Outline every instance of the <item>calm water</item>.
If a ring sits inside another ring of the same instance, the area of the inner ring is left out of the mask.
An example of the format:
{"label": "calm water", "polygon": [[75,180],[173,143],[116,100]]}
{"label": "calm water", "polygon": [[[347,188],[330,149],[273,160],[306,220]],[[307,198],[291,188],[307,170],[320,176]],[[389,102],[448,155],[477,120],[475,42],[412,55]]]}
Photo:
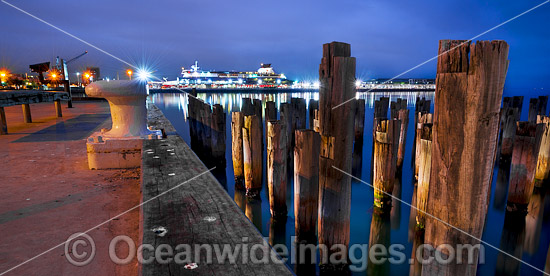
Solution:
{"label": "calm water", "polygon": [[[525,219],[512,217],[505,212],[508,184],[505,177],[507,170],[496,165],[491,190],[491,199],[482,240],[519,257],[527,263],[544,270],[545,263],[550,241],[550,200],[545,200],[550,194],[545,191],[536,192],[532,199],[533,206]],[[287,196],[288,217],[286,223],[272,223],[270,214],[265,172],[266,154],[264,148],[264,165],[263,188],[260,201],[250,203],[246,200],[242,191],[235,191],[231,152],[231,111],[239,111],[243,97],[262,99],[263,103],[270,100],[275,101],[278,109],[281,103],[289,101],[291,97],[305,98],[307,103],[310,98],[318,99],[318,93],[289,93],[280,94],[199,94],[198,97],[212,104],[222,104],[227,115],[226,126],[226,155],[227,165],[225,169],[216,173],[216,177],[247,216],[265,237],[269,237],[270,243],[285,243],[290,250],[294,231],[293,180],[289,178]],[[409,206],[394,200],[390,216],[373,222],[373,189],[366,184],[353,180],[352,185],[351,218],[351,244],[368,244],[371,230],[388,236],[385,241],[388,244],[402,244],[405,248],[402,252],[406,254],[408,260],[411,256],[413,249],[415,219]],[[414,106],[417,95],[433,100],[434,93],[422,92],[412,93],[362,93],[357,96],[366,100],[364,141],[361,149],[355,149],[353,171],[356,176],[370,184],[371,174],[372,135],[369,135],[373,125],[373,101],[383,96],[390,97],[391,102],[401,98],[407,98],[410,114],[406,145],[406,152],[400,184],[394,187],[394,195],[409,203],[412,201],[414,191],[414,178],[411,163],[414,134]],[[152,94],[151,99],[160,108],[175,127],[179,135],[190,145],[189,128],[187,121],[187,96],[182,93]],[[505,266],[514,265],[514,260],[485,245],[485,263],[478,266],[478,275],[493,275]],[[389,275],[408,275],[411,265],[406,260],[403,264],[370,268]],[[541,273],[521,263],[520,275],[541,275]],[[526,120],[529,100],[527,95],[524,100],[522,120]],[[365,275],[366,271],[361,271],[353,275]],[[361,252],[357,249],[356,256],[361,256]],[[296,268],[288,263],[291,268]]]}

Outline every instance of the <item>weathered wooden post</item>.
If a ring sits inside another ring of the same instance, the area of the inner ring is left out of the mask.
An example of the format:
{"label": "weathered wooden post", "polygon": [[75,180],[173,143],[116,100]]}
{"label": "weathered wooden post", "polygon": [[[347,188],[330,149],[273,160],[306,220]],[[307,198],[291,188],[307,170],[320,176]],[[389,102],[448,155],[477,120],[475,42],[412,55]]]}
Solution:
{"label": "weathered wooden post", "polygon": [[418,172],[418,183],[417,206],[420,211],[418,211],[416,220],[419,228],[424,229],[425,227],[425,222],[428,200],[428,196],[430,183],[431,165],[432,141],[432,135],[431,124],[425,124],[420,134],[420,146],[418,162],[419,171]]}
{"label": "weathered wooden post", "polygon": [[[351,172],[351,156],[353,144],[354,101],[346,102],[355,98],[355,58],[350,57],[351,49],[349,44],[336,42],[323,45],[323,56],[319,71],[320,76],[319,109],[319,131],[321,135],[321,141],[319,187],[319,221],[318,225],[319,243],[327,246],[328,252],[321,252],[321,255],[325,254],[329,256],[335,251],[331,247],[338,244],[348,246],[349,242],[350,226],[351,178],[341,171]],[[337,264],[321,263],[329,270],[347,267]]]}
{"label": "weathered wooden post", "polygon": [[226,164],[225,152],[226,148],[225,140],[226,136],[226,118],[224,113],[223,108],[220,104],[215,104],[212,109],[211,122],[212,133],[211,138],[212,157],[215,165],[220,168],[225,168]]}
{"label": "weathered wooden post", "polygon": [[262,187],[262,141],[261,124],[260,119],[255,115],[250,116],[245,116],[244,121],[244,128],[242,129],[243,135],[243,148],[244,170],[246,192],[246,196],[250,198],[257,198]]}
{"label": "weathered wooden post", "polygon": [[[204,149],[199,156],[203,156],[203,160],[207,160],[211,158],[212,154],[212,127],[211,129],[212,123],[212,109],[210,105],[206,103],[203,103],[201,113],[201,127],[203,135],[201,138],[201,141]],[[209,162],[210,163],[211,159]]]}
{"label": "weathered wooden post", "polygon": [[295,132],[296,142],[294,153],[294,195],[295,227],[297,242],[314,243],[316,235],[315,231],[317,226],[318,214],[319,186],[319,166],[320,144],[320,134],[310,129],[308,130],[298,130]]}
{"label": "weathered wooden post", "polygon": [[364,139],[364,131],[365,109],[365,104],[366,104],[364,99],[358,99],[356,103],[355,113],[354,128],[354,142],[352,160],[352,175],[359,178],[361,177],[363,145]]}
{"label": "weathered wooden post", "polygon": [[264,129],[266,130],[265,141],[264,141],[267,147],[267,125],[269,121],[276,121],[277,119],[277,109],[274,101],[267,101],[265,105],[265,116]]}
{"label": "weathered wooden post", "polygon": [[61,100],[57,99],[59,100],[55,100],[54,103],[55,108],[56,112],[56,117],[61,118],[62,116]]}
{"label": "weathered wooden post", "polygon": [[[292,112],[293,114],[292,105],[289,103],[281,103],[280,108],[281,108],[280,113],[280,119],[282,123],[286,126],[286,136],[287,136],[286,140],[287,144],[285,148],[287,149],[287,154],[290,156],[292,150],[292,146],[291,144],[293,135],[292,130],[292,116],[293,118]],[[290,162],[293,159],[289,157],[288,161]]]}
{"label": "weathered wooden post", "polygon": [[415,140],[414,169],[415,167],[414,174],[416,179],[418,179],[418,175],[420,162],[419,158],[420,156],[420,146],[422,134],[424,130],[425,126],[427,126],[430,131],[432,126],[433,120],[433,114],[429,113],[424,113],[426,114],[419,114],[418,121],[419,121],[416,125]]}
{"label": "weathered wooden post", "polygon": [[507,210],[525,212],[534,188],[534,177],[536,168],[539,145],[536,138],[537,132],[537,125],[527,122],[518,122],[517,127],[516,136],[514,141],[510,177],[510,183],[508,195],[508,203]]}
{"label": "weathered wooden post", "polygon": [[255,115],[259,118],[260,122],[260,131],[262,139],[261,140],[262,145],[261,146],[263,152],[263,145],[264,141],[263,137],[264,129],[264,125],[262,124],[263,120],[262,107],[262,101],[259,99],[253,99],[253,107],[254,115]]}
{"label": "weathered wooden post", "polygon": [[242,104],[241,111],[245,117],[246,116],[254,115],[255,113],[254,107],[252,103],[252,99],[248,98],[242,98]]}
{"label": "weathered wooden post", "polygon": [[8,134],[7,123],[4,107],[0,107],[0,134],[3,135]]}
{"label": "weathered wooden post", "polygon": [[530,99],[528,115],[528,121],[534,124],[537,120],[537,116],[540,115],[545,115],[546,113],[546,109],[548,98],[548,96],[540,96],[537,98],[532,98]]}
{"label": "weathered wooden post", "polygon": [[32,119],[30,105],[28,104],[22,104],[22,108],[24,121],[26,123],[32,123]]}
{"label": "weathered wooden post", "polygon": [[500,158],[505,161],[509,159],[512,155],[514,139],[516,134],[516,124],[518,116],[518,108],[508,107],[501,109],[501,138],[502,138],[500,150]]}
{"label": "weathered wooden post", "polygon": [[232,155],[235,183],[235,188],[244,188],[244,168],[243,145],[243,132],[242,130],[244,126],[244,117],[242,112],[233,112],[232,115],[231,131],[232,137]]}
{"label": "weathered wooden post", "polygon": [[286,126],[280,121],[269,121],[267,124],[267,180],[269,195],[270,209],[272,217],[276,220],[287,217],[286,195],[287,189],[287,145]]}
{"label": "weathered wooden post", "polygon": [[404,157],[404,153],[406,142],[407,130],[409,119],[409,111],[407,108],[407,100],[405,99],[398,98],[396,102],[392,102],[391,117],[392,119],[396,119],[401,120],[399,141],[397,157],[397,168],[401,168],[403,163]]}
{"label": "weathered wooden post", "polygon": [[500,210],[505,210],[506,204],[507,199],[506,198],[508,191],[509,180],[510,172],[510,162],[500,162],[498,166],[497,178],[496,183],[494,201],[493,208]]}
{"label": "weathered wooden post", "polygon": [[291,103],[293,110],[293,133],[295,133],[295,130],[304,129],[306,129],[306,104],[305,99],[301,98],[291,98]]}
{"label": "weathered wooden post", "polygon": [[308,105],[309,124],[309,129],[314,129],[315,111],[318,110],[319,106],[319,102],[317,100],[311,99],[310,98]]}
{"label": "weathered wooden post", "polygon": [[[474,44],[468,41],[442,40],[439,45],[439,54],[437,72],[434,120],[432,138],[432,161],[427,212],[438,218],[445,219],[447,224],[429,217],[426,218],[425,242],[436,248],[443,244],[449,244],[455,248],[456,244],[468,244],[477,245],[479,242],[450,227],[449,224],[465,231],[475,237],[481,237],[490,198],[489,193],[499,125],[499,115],[505,78],[508,66],[508,44],[503,41],[480,41]],[[454,263],[444,264],[433,262],[423,266],[423,275],[476,275],[477,261],[473,263]],[[424,258],[433,257],[436,252],[424,250]],[[446,258],[448,254],[445,249],[438,251]],[[466,260],[469,251],[463,253],[462,260]],[[480,252],[475,251],[475,261]]]}
{"label": "weathered wooden post", "polygon": [[541,186],[543,181],[547,180],[549,178],[550,170],[550,117],[544,116],[539,115],[536,123],[541,125],[541,129],[540,146],[537,159],[537,164],[535,176],[536,181],[535,184],[537,186]]}
{"label": "weathered wooden post", "polygon": [[364,129],[365,113],[365,105],[366,103],[364,99],[360,99],[356,100],[356,105],[354,121],[354,133],[355,143],[360,143],[362,146],[363,142]]}
{"label": "weathered wooden post", "polygon": [[[412,154],[412,165],[415,165],[416,162],[417,148],[419,145],[417,138],[417,131],[419,122],[426,123],[432,123],[432,117],[423,117],[430,113],[431,107],[431,101],[424,98],[417,97],[415,104],[415,112],[414,117],[415,121],[414,126],[415,130],[414,131],[414,140]],[[427,116],[433,116],[431,114]]]}
{"label": "weathered wooden post", "polygon": [[400,125],[400,120],[383,120],[378,123],[375,134],[374,147],[374,157],[373,161],[374,165],[373,175],[374,197],[374,205],[384,211],[391,209],[391,195],[393,191],[394,184],[396,177],[397,155],[399,139]]}

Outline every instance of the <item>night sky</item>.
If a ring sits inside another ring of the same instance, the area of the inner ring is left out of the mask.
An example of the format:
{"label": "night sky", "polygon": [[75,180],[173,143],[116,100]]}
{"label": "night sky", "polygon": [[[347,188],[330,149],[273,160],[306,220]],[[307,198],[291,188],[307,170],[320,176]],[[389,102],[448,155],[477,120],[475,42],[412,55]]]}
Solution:
{"label": "night sky", "polygon": [[[198,0],[192,1],[71,1],[7,0],[11,3],[83,39],[124,60],[137,65],[146,64],[156,70],[156,76],[174,79],[179,75],[182,66],[189,67],[196,59],[204,70],[256,70],[261,62],[272,63],[276,71],[284,73],[291,79],[306,80],[317,79],[323,43],[334,41],[351,43],[353,56],[357,57],[357,77],[361,79],[392,77],[437,55],[437,48],[439,39],[469,39],[543,2],[538,1],[367,1],[363,0],[315,1],[306,0],[252,1],[237,0],[227,1]],[[0,2],[0,67],[6,67],[15,73],[28,72],[28,64],[48,61],[55,62],[56,55],[69,59],[86,50],[90,53],[69,66],[70,72],[81,71],[87,66],[100,66],[102,76],[115,77],[118,70],[122,78],[128,66],[12,8]],[[550,90],[550,7],[549,3],[479,38],[483,40],[503,39],[510,44],[510,61],[506,89],[522,93],[541,89]],[[433,61],[406,74],[404,77],[435,78],[437,62]]]}

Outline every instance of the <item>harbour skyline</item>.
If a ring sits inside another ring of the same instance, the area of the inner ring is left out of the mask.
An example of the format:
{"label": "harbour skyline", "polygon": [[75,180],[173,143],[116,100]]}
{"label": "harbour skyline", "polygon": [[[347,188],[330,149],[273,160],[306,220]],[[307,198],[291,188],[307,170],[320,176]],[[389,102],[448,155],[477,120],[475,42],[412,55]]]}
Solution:
{"label": "harbour skyline", "polygon": [[[253,70],[261,63],[272,63],[277,71],[297,80],[316,79],[319,53],[318,44],[335,40],[350,41],[357,58],[357,78],[364,80],[374,78],[392,78],[430,59],[437,50],[435,42],[444,37],[468,39],[492,28],[542,2],[532,1],[522,3],[491,1],[480,3],[474,1],[442,3],[426,1],[412,5],[400,1],[391,3],[344,1],[337,8],[325,2],[317,3],[308,2],[292,3],[284,1],[268,4],[236,2],[228,6],[188,1],[167,3],[161,6],[144,2],[128,5],[123,3],[97,2],[82,9],[81,3],[62,1],[45,5],[38,1],[8,1],[12,4],[136,66],[149,66],[158,78],[176,79],[183,67],[199,59],[203,68],[210,70]],[[87,49],[89,54],[69,66],[72,73],[90,66],[101,67],[102,75],[116,77],[117,71],[122,77],[127,65],[11,7],[4,2],[0,14],[4,26],[14,26],[1,29],[3,39],[0,43],[0,65],[15,73],[28,73],[28,65],[48,61],[54,61],[56,56],[68,59]],[[509,71],[505,88],[528,92],[543,88],[549,89],[550,79],[549,57],[541,45],[547,45],[550,33],[545,26],[545,16],[550,8],[545,5],[478,38],[479,40],[502,39],[511,42]],[[436,68],[434,59],[402,76],[406,78],[434,78]]]}

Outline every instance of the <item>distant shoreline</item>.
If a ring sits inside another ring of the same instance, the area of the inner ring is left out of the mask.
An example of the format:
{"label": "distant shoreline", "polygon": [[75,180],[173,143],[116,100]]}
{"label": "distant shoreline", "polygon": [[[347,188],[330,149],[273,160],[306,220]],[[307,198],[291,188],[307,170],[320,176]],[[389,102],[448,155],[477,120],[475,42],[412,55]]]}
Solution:
{"label": "distant shoreline", "polygon": [[[317,89],[294,89],[296,88],[276,89],[263,88],[259,89],[257,88],[245,89],[223,89],[196,89],[196,93],[236,93],[234,94],[243,93],[272,94],[285,93],[303,93],[305,92],[316,93],[320,91]],[[395,93],[404,92],[435,92],[435,89],[369,89],[359,89],[356,91],[361,93],[368,92],[397,92]],[[185,89],[149,89],[149,93],[182,93],[182,91],[189,92],[193,89],[187,88]]]}

